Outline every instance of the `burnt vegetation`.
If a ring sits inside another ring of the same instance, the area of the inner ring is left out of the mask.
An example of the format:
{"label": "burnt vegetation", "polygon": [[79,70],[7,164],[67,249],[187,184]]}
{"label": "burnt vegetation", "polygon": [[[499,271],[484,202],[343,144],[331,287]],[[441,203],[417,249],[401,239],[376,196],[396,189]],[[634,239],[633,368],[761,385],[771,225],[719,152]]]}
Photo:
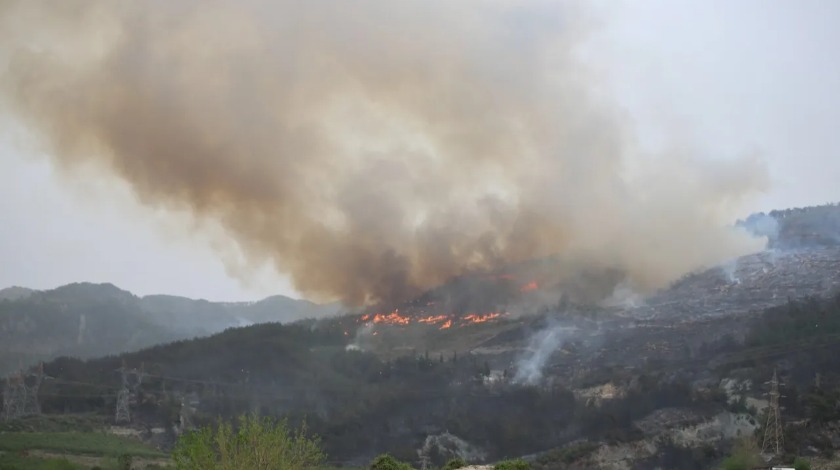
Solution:
{"label": "burnt vegetation", "polygon": [[[440,468],[457,455],[439,448],[421,458],[417,453],[428,436],[452,434],[484,452],[469,462],[504,460],[527,456],[533,469],[586,468],[601,448],[648,441],[656,443],[657,452],[640,461],[644,468],[706,468],[731,453],[732,437],[718,437],[692,444],[656,429],[688,427],[722,415],[741,416],[751,425],[743,433],[761,435],[765,410],[757,408],[766,389],[764,384],[777,370],[782,381],[786,454],[832,453],[840,434],[840,354],[840,297],[834,277],[839,259],[825,245],[780,256],[772,265],[757,257],[740,259],[734,282],[715,270],[691,274],[640,306],[621,310],[579,304],[567,298],[524,317],[504,315],[487,322],[467,323],[463,311],[448,328],[418,321],[439,307],[440,291],[403,308],[388,321],[366,327],[361,315],[233,328],[218,334],[95,359],[61,357],[45,364],[39,399],[44,415],[96,415],[102,423],[113,420],[123,363],[143,371],[143,381],[131,403],[132,425],[162,449],[170,449],[184,431],[251,413],[287,420],[295,428],[303,423],[321,439],[330,464],[365,465],[383,452],[418,467],[423,462]],[[540,380],[529,385],[513,380],[527,350],[540,347],[529,342],[540,332],[559,327],[564,334],[547,355]],[[750,390],[740,395],[727,389],[726,382],[735,379]],[[371,335],[365,348],[352,348],[362,330]],[[794,297],[798,281],[811,296]],[[25,420],[3,425],[15,431]]]}
{"label": "burnt vegetation", "polygon": [[[687,375],[674,374],[670,368],[635,375],[633,387],[624,396],[594,406],[579,398],[559,381],[550,386],[487,385],[488,365],[473,354],[410,354],[388,359],[366,352],[345,350],[346,340],[340,328],[272,324],[227,330],[215,336],[170,344],[120,356],[85,361],[63,357],[45,365],[46,375],[56,378],[43,387],[42,397],[44,413],[112,413],[119,363],[143,364],[148,375],[138,396],[137,416],[147,427],[177,424],[180,396],[194,396],[198,403],[194,423],[209,424],[217,417],[231,418],[248,411],[307,422],[313,432],[321,436],[328,456],[340,462],[364,460],[385,449],[401,460],[416,461],[416,448],[424,435],[448,431],[490,451],[488,458],[495,459],[539,452],[583,437],[592,442],[616,443],[633,441],[642,435],[635,423],[659,408],[689,408],[710,412],[744,406],[730,403],[718,392],[698,392]],[[780,357],[797,364],[789,370],[786,405],[790,418],[809,419],[814,427],[840,419],[838,378],[826,373],[840,367],[840,359],[831,348],[799,347],[805,341],[813,345],[840,335],[840,296],[825,300],[812,299],[769,309],[755,319],[743,344],[721,348],[739,359],[716,371],[722,375],[749,362],[756,380],[761,380]],[[587,446],[553,455],[562,462],[590,450]],[[825,371],[820,388],[792,385],[811,382],[818,371]]]}

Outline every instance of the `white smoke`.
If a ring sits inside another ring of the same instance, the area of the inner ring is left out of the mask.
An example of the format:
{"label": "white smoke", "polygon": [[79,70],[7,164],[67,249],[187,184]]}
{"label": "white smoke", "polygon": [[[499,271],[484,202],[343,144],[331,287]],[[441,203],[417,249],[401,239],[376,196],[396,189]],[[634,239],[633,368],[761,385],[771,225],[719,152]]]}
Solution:
{"label": "white smoke", "polygon": [[239,327],[246,327],[254,325],[254,322],[249,320],[246,318],[239,316],[236,317],[237,325]]}
{"label": "white smoke", "polygon": [[360,327],[356,332],[353,341],[346,346],[344,350],[351,351],[365,351],[373,337],[375,325],[371,322],[369,322]]}
{"label": "white smoke", "polygon": [[603,305],[607,307],[635,308],[644,305],[644,296],[636,291],[626,283],[622,282],[617,285],[610,297],[604,300]]}
{"label": "white smoke", "polygon": [[762,213],[757,213],[749,216],[745,221],[739,222],[739,226],[746,230],[750,234],[755,237],[766,238],[770,246],[778,237],[780,228],[778,220],[773,216]]}
{"label": "white smoke", "polygon": [[462,459],[467,462],[471,462],[482,461],[486,457],[486,453],[458,437],[448,432],[444,432],[437,435],[431,435],[427,436],[422,447],[417,451],[421,464],[421,468],[425,469],[430,467],[433,454],[442,457],[446,460],[457,457]]}
{"label": "white smoke", "polygon": [[722,273],[727,281],[731,284],[740,284],[740,279],[737,274],[737,270],[739,261],[737,258],[724,263],[720,268]]}
{"label": "white smoke", "polygon": [[560,348],[565,340],[574,334],[579,328],[550,324],[548,327],[538,332],[532,336],[529,343],[528,352],[518,361],[516,373],[513,379],[513,383],[524,385],[535,385],[539,384],[543,377],[543,371],[548,361],[554,352]]}

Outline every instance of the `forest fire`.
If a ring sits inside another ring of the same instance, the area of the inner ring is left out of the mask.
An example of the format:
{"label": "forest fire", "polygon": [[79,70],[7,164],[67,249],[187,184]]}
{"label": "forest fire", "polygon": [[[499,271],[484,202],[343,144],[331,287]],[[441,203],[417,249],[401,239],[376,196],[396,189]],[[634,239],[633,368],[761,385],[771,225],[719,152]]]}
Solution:
{"label": "forest fire", "polygon": [[459,319],[458,315],[450,314],[429,315],[424,317],[416,318],[409,316],[401,315],[398,309],[388,314],[366,314],[359,317],[358,322],[400,326],[406,326],[411,324],[436,325],[440,325],[440,330],[451,328],[456,322],[461,326],[483,323],[494,320],[506,315],[506,313],[500,312],[494,312],[483,314],[468,314]]}
{"label": "forest fire", "polygon": [[435,324],[446,321],[449,317],[446,315],[439,315],[435,316],[430,316],[418,319],[418,323]]}
{"label": "forest fire", "polygon": [[528,292],[533,291],[539,289],[539,285],[536,281],[532,281],[520,287],[520,291],[524,293],[524,292]]}
{"label": "forest fire", "polygon": [[396,310],[387,315],[379,314],[375,314],[373,318],[373,323],[381,323],[401,325],[407,325],[411,322],[411,318],[404,316],[399,315],[399,310]]}
{"label": "forest fire", "polygon": [[466,323],[471,323],[473,324],[482,323],[499,318],[503,313],[494,312],[493,313],[483,314],[485,315],[471,314],[467,315],[462,319]]}

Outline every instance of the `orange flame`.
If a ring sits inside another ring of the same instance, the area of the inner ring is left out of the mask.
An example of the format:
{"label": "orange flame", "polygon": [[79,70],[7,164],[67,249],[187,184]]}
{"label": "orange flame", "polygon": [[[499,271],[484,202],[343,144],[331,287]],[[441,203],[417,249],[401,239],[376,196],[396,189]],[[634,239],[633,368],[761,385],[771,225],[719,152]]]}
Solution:
{"label": "orange flame", "polygon": [[434,324],[442,322],[448,319],[448,315],[439,315],[435,316],[430,316],[418,319],[417,321],[420,323],[430,324]]}
{"label": "orange flame", "polygon": [[416,318],[401,315],[398,309],[388,314],[367,314],[360,317],[359,321],[369,321],[375,324],[395,325],[404,326],[412,324],[440,325],[439,329],[447,329],[453,326],[453,323],[457,321],[460,326],[482,323],[499,318],[506,313],[493,312],[484,314],[468,314],[459,320],[456,315],[450,314],[429,315],[424,317]]}
{"label": "orange flame", "polygon": [[539,285],[536,281],[532,281],[527,284],[523,285],[520,289],[521,292],[527,292],[539,289]]}
{"label": "orange flame", "polygon": [[380,314],[375,314],[373,318],[373,323],[380,323],[391,324],[406,325],[410,323],[412,319],[400,315],[398,310],[386,315]]}
{"label": "orange flame", "polygon": [[482,323],[498,318],[503,314],[494,312],[493,313],[483,314],[485,315],[471,314],[467,315],[462,319],[466,323],[470,323],[474,324],[478,323]]}

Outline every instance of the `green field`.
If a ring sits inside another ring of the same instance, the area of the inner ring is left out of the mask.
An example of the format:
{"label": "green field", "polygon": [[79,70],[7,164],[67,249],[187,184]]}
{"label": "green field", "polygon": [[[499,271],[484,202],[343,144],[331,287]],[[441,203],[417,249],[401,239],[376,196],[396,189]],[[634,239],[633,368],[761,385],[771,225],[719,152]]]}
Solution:
{"label": "green field", "polygon": [[0,422],[0,434],[7,432],[95,432],[105,428],[108,423],[108,419],[104,416],[96,414],[62,414],[60,415],[42,415],[28,416],[8,422]]}
{"label": "green field", "polygon": [[43,458],[4,453],[0,453],[0,470],[80,470],[85,468],[85,467],[74,464],[65,459]]}
{"label": "green field", "polygon": [[83,454],[116,457],[123,455],[129,455],[137,457],[166,457],[166,455],[139,442],[104,433],[92,432],[79,433],[63,432],[38,433],[34,432],[0,433],[0,450],[11,452],[39,449],[37,450],[53,451],[74,454]]}

